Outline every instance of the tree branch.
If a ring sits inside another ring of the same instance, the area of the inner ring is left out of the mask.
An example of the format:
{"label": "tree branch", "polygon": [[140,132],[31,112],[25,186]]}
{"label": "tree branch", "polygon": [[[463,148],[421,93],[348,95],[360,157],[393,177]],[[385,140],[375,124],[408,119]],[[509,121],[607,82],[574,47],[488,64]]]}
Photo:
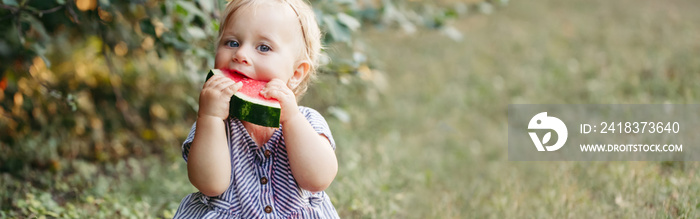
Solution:
{"label": "tree branch", "polygon": [[21,44],[24,45],[25,41],[24,37],[22,33],[21,23],[19,18],[20,14],[21,13],[17,13],[17,19],[15,19],[15,23],[17,30],[17,34]]}
{"label": "tree branch", "polygon": [[[35,11],[25,9],[25,7],[16,7],[2,4],[1,6],[0,4],[0,8],[6,9],[11,11],[12,14],[14,14],[20,11],[24,11],[33,12]],[[54,13],[64,7],[67,7],[67,5],[60,5],[53,8],[39,11],[36,11],[39,13],[32,13],[34,14],[41,17],[44,14]]]}
{"label": "tree branch", "polygon": [[[77,15],[73,9],[72,7],[66,7],[69,13],[73,19],[74,22],[79,24],[80,23],[78,19]],[[69,1],[65,4],[67,5],[72,3],[72,1]]]}
{"label": "tree branch", "polygon": [[13,14],[20,10],[20,8],[6,5],[2,4],[1,6],[0,4],[0,8],[6,9],[10,10]]}
{"label": "tree branch", "polygon": [[53,13],[64,7],[66,7],[66,5],[59,5],[59,6],[49,9],[41,11],[38,12],[40,13],[39,16],[41,17],[45,14]]}

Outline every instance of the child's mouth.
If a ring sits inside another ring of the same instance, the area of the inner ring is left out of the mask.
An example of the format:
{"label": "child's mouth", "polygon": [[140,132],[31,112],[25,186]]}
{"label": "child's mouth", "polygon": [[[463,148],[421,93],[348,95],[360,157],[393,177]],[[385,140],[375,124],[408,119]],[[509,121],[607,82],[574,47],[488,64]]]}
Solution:
{"label": "child's mouth", "polygon": [[246,78],[250,78],[250,77],[243,73],[237,70],[232,69],[231,71],[236,74],[240,75]]}

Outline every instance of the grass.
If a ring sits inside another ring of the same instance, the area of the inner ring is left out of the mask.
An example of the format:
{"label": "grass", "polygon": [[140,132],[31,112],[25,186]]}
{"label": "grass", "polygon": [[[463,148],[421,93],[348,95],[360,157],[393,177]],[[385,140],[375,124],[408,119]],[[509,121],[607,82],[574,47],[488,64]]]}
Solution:
{"label": "grass", "polygon": [[515,103],[696,103],[700,89],[697,84],[700,71],[700,43],[696,40],[700,30],[694,23],[700,21],[696,11],[700,5],[687,1],[655,2],[649,1],[514,1],[492,16],[473,16],[453,24],[465,34],[464,42],[454,42],[436,32],[424,32],[411,36],[379,31],[369,34],[366,46],[378,57],[389,57],[378,61],[390,82],[389,87],[376,103],[353,99],[355,104],[346,106],[353,119],[348,125],[335,121],[331,124],[340,143],[337,150],[342,170],[329,190],[342,216],[352,218],[568,218],[617,217],[632,218],[696,218],[700,203],[696,197],[700,191],[692,182],[698,181],[698,162],[510,162],[507,157],[507,105]]}
{"label": "grass", "polygon": [[[336,140],[340,171],[328,191],[342,218],[698,218],[700,188],[695,185],[700,179],[700,163],[693,162],[510,162],[507,156],[507,105],[518,103],[697,103],[700,93],[700,47],[699,4],[689,0],[659,1],[643,0],[595,1],[512,1],[492,15],[473,15],[455,22],[454,26],[466,35],[462,42],[455,42],[435,31],[423,31],[410,35],[388,31],[368,31],[363,45],[382,71],[366,73],[375,82],[387,81],[386,89],[358,86],[344,86],[333,78],[322,78],[303,100],[303,104],[317,108],[327,116]],[[0,174],[0,206],[14,206],[1,212],[2,217],[113,217],[136,218],[171,216],[183,196],[196,190],[187,182],[185,163],[175,155],[126,160],[100,165],[77,161],[59,163],[65,166],[60,172],[42,172],[29,169],[18,175]],[[347,123],[331,115],[328,105],[337,105],[351,116]]]}

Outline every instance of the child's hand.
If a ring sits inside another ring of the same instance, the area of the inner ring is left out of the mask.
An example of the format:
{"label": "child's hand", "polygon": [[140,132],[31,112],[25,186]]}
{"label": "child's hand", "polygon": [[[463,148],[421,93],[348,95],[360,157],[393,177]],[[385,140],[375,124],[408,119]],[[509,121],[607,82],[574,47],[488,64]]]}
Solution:
{"label": "child's hand", "polygon": [[198,117],[204,117],[209,116],[219,118],[224,121],[229,116],[229,103],[231,98],[243,85],[241,82],[237,83],[227,77],[219,75],[214,75],[205,83],[199,97],[199,108]]}
{"label": "child's hand", "polygon": [[283,124],[295,115],[300,114],[296,100],[295,94],[286,84],[286,83],[279,79],[273,79],[267,83],[265,88],[261,92],[262,96],[266,98],[272,98],[278,100],[280,104],[281,108],[280,123]]}

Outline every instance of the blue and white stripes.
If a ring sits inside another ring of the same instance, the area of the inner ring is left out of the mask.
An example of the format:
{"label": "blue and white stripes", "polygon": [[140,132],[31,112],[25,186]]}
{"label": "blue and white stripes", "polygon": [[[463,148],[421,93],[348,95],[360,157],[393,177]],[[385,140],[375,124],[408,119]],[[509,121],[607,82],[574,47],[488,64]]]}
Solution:
{"label": "blue and white stripes", "polygon": [[[299,188],[292,175],[281,129],[276,130],[269,141],[261,147],[257,147],[239,120],[234,118],[230,118],[225,121],[229,129],[232,172],[231,185],[222,195],[215,197],[208,197],[199,192],[188,195],[182,201],[176,213],[174,218],[340,218],[325,192],[312,193]],[[299,107],[300,112],[304,115],[315,130],[329,139],[331,145],[335,150],[335,143],[325,119],[315,110],[305,107]],[[182,146],[183,158],[187,161],[190,145],[194,137],[196,123]]]}

